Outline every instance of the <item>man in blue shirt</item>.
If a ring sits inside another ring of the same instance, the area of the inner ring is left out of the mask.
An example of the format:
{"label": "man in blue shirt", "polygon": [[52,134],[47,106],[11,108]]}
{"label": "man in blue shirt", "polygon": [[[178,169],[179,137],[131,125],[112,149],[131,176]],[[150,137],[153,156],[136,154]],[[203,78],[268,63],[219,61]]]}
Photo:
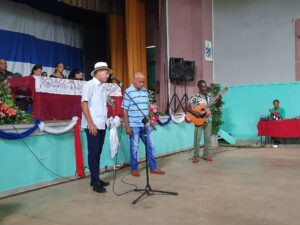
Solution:
{"label": "man in blue shirt", "polygon": [[[145,145],[145,133],[144,125],[142,121],[145,116],[148,117],[150,112],[149,106],[149,102],[148,93],[147,89],[143,87],[145,81],[145,77],[142,72],[137,72],[134,76],[134,80],[130,87],[125,90],[122,107],[124,110],[124,120],[125,124],[126,132],[130,137],[130,150],[131,170],[131,174],[138,177],[140,174],[138,168],[138,149],[139,141],[141,138]],[[150,170],[150,173],[157,174],[164,174],[165,172],[157,168],[155,153],[155,149],[153,141],[151,137],[151,128],[149,124],[146,124],[146,129],[148,152],[148,158]]]}

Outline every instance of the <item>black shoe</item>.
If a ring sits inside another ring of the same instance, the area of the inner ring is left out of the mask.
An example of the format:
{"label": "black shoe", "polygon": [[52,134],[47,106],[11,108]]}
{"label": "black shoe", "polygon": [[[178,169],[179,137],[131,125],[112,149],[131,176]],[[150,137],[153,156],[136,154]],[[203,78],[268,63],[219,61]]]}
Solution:
{"label": "black shoe", "polygon": [[98,193],[105,193],[106,192],[106,188],[100,185],[96,185],[98,186],[93,186],[93,191],[94,191]]}
{"label": "black shoe", "polygon": [[103,181],[104,180],[100,180],[100,185],[105,186],[107,186],[111,183],[107,182]]}
{"label": "black shoe", "polygon": [[[100,182],[99,185],[101,185],[101,186],[108,186],[110,183],[109,182],[105,182],[106,181],[100,180]],[[92,185],[92,183],[90,183],[90,186],[96,186],[96,185]],[[97,185],[98,185],[98,184]]]}

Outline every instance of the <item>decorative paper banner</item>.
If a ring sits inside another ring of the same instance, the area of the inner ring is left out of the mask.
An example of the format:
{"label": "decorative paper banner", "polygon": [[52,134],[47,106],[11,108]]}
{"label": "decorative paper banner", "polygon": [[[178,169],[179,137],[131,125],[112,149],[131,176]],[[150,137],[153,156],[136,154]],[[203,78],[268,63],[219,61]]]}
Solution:
{"label": "decorative paper banner", "polygon": [[117,84],[113,83],[107,83],[103,84],[107,87],[107,90],[110,96],[118,97],[122,97],[122,94],[121,89]]}
{"label": "decorative paper banner", "polygon": [[81,95],[82,91],[82,88],[85,82],[86,81],[82,81],[65,79],[52,78],[48,77],[34,76],[35,80],[35,91],[38,92],[67,95]]}
{"label": "decorative paper banner", "polygon": [[155,113],[154,118],[153,116],[151,123],[152,121],[153,126],[155,126],[158,120],[158,115],[156,114]]}
{"label": "decorative paper banner", "polygon": [[183,114],[171,115],[171,117],[173,122],[177,124],[181,123],[185,121],[186,114],[182,113]]}
{"label": "decorative paper banner", "polygon": [[171,116],[169,114],[168,117],[166,121],[161,121],[159,117],[158,116],[158,121],[157,121],[160,126],[164,126],[168,124],[171,120]]}
{"label": "decorative paper banner", "polygon": [[78,119],[78,117],[73,117],[72,120],[69,125],[63,128],[57,129],[51,127],[47,127],[45,123],[41,122],[40,123],[38,126],[39,126],[39,128],[42,132],[46,132],[52,134],[61,134],[69,131],[74,128]]}
{"label": "decorative paper banner", "polygon": [[9,139],[13,140],[14,139],[19,139],[27,137],[30,135],[37,129],[40,122],[40,120],[36,119],[34,122],[34,126],[25,131],[21,133],[17,133],[5,132],[0,130],[0,138]]}
{"label": "decorative paper banner", "polygon": [[107,121],[107,125],[109,129],[110,127],[110,136],[109,140],[110,142],[111,158],[114,158],[116,154],[118,151],[120,143],[119,144],[119,139],[117,133],[117,129],[120,125],[121,124],[121,120],[120,117],[116,116],[117,117],[110,117]]}
{"label": "decorative paper banner", "polygon": [[74,144],[75,148],[76,164],[76,172],[79,177],[83,177],[85,176],[84,167],[83,157],[82,150],[81,140],[80,133],[80,127],[81,121],[79,117],[76,122],[76,124],[74,130]]}
{"label": "decorative paper banner", "polygon": [[185,122],[187,123],[191,123],[191,121],[186,115],[185,117]]}
{"label": "decorative paper banner", "polygon": [[[82,93],[82,88],[84,84],[87,81],[82,81],[66,79],[51,78],[49,77],[34,76],[35,80],[35,91],[38,92],[54,94],[71,95],[79,95],[79,97]],[[108,83],[104,84],[107,88],[110,96],[122,96],[121,88],[116,84],[114,83]]]}

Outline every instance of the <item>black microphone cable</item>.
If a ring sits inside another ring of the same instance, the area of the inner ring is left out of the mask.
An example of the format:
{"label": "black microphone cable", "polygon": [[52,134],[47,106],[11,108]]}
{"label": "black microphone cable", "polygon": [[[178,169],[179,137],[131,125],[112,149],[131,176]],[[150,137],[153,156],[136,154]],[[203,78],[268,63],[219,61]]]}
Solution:
{"label": "black microphone cable", "polygon": [[[56,173],[47,167],[38,157],[28,145],[25,141],[24,138],[20,138],[23,143],[35,158],[43,168],[47,170],[47,172],[55,176],[56,177],[61,178],[68,181],[73,181],[77,179],[78,178],[71,179],[67,177],[60,175]],[[20,135],[20,134],[17,129],[14,125],[15,124],[11,124],[15,130],[18,135]],[[76,170],[75,175],[77,172]]]}
{"label": "black microphone cable", "polygon": [[[114,169],[114,172],[113,185],[112,190],[115,195],[119,197],[134,191],[134,190],[138,188],[137,185],[124,181],[124,178],[130,174],[130,172],[126,174],[122,177],[121,182],[127,185],[135,187],[133,189],[126,191],[122,193],[117,193],[115,190],[115,184],[116,180],[117,172],[119,169]],[[115,157],[115,164],[114,168],[118,165],[118,159],[120,148],[122,137],[123,129],[124,125],[122,123],[121,126],[119,138],[119,148],[117,153]],[[120,82],[113,74],[110,78],[113,80],[117,81],[117,85],[121,88],[122,88],[122,82]],[[125,93],[127,94],[126,91]]]}
{"label": "black microphone cable", "polygon": [[[134,190],[138,188],[137,185],[124,181],[124,178],[130,174],[130,172],[126,174],[122,177],[121,182],[127,185],[132,186],[135,188],[130,190],[129,190],[122,193],[117,193],[115,190],[115,184],[117,173],[117,171],[120,169],[116,169],[114,170],[114,174],[112,190],[115,195],[119,197],[134,191]],[[115,162],[115,166],[118,165],[118,159],[120,148],[121,141],[122,139],[123,126],[121,123],[121,126],[119,138],[119,147],[118,151],[116,155]]]}

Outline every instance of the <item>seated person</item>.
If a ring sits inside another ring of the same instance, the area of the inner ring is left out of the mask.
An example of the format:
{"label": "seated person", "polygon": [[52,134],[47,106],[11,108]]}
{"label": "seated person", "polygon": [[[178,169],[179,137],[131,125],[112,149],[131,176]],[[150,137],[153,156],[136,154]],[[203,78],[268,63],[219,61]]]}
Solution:
{"label": "seated person", "polygon": [[48,77],[48,75],[46,71],[43,71],[41,74],[41,76],[46,77]]}
{"label": "seated person", "polygon": [[4,82],[5,80],[7,83],[7,79],[10,79],[14,77],[13,73],[7,70],[7,64],[6,60],[2,59],[0,59],[0,83]]}
{"label": "seated person", "polygon": [[[18,108],[24,111],[28,110],[27,109],[29,98],[29,97],[22,95],[18,95],[20,94],[14,96],[15,98],[15,102],[17,107],[18,105]],[[22,77],[22,74],[17,72],[13,74],[13,78],[11,79],[15,78],[19,78]],[[24,88],[19,88],[22,89]]]}
{"label": "seated person", "polygon": [[[280,108],[280,103],[278,99],[275,99],[273,102],[273,106],[275,107],[269,110],[271,114],[272,115],[270,115],[273,120],[280,120],[285,118],[285,109],[281,107]],[[273,144],[272,145],[273,148],[277,148],[280,143],[280,142],[279,138],[275,137],[273,137],[272,140]]]}
{"label": "seated person", "polygon": [[68,79],[77,80],[84,80],[83,77],[83,72],[82,74],[81,70],[75,69],[77,70],[72,70],[69,75]]}
{"label": "seated person", "polygon": [[42,68],[42,66],[38,64],[36,65],[32,68],[30,76],[41,76]]}
{"label": "seated person", "polygon": [[62,78],[62,79],[66,77],[63,75],[64,66],[63,63],[58,63],[56,66],[54,73],[51,75],[50,76],[50,77],[55,78]]}
{"label": "seated person", "polygon": [[22,74],[18,72],[15,73],[14,72],[12,78],[18,78],[22,77]]}
{"label": "seated person", "polygon": [[273,102],[273,104],[274,108],[270,109],[269,110],[271,114],[271,118],[275,120],[284,119],[285,117],[285,109],[281,107],[280,108],[280,103],[278,99],[275,99]]}

